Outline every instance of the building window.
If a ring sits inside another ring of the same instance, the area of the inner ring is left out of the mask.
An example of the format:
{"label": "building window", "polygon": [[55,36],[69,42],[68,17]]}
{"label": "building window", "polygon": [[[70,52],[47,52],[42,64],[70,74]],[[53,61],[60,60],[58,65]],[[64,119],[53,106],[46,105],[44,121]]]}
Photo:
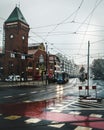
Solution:
{"label": "building window", "polygon": [[21,59],[25,60],[26,59],[25,55],[22,54],[21,57]]}
{"label": "building window", "polygon": [[22,36],[22,40],[25,40],[25,36]]}
{"label": "building window", "polygon": [[10,39],[13,39],[14,37],[14,35],[12,33],[10,36]]}
{"label": "building window", "polygon": [[13,58],[15,58],[15,53],[10,53],[10,57]]}

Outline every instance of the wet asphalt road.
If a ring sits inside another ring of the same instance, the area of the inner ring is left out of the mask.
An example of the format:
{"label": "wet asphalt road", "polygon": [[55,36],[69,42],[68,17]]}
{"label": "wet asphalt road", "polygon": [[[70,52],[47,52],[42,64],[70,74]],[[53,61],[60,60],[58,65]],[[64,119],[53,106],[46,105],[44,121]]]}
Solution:
{"label": "wet asphalt road", "polygon": [[[5,87],[0,88],[0,103],[11,103],[16,102],[14,103],[22,102],[27,101],[25,100],[38,101],[54,98],[56,98],[58,96],[64,96],[62,97],[69,95],[78,96],[78,89],[76,84],[75,86],[76,80],[71,80],[71,81],[64,85],[52,84],[45,86],[46,85],[42,85],[38,87],[39,86],[27,87]],[[71,90],[73,89],[74,91]]]}
{"label": "wet asphalt road", "polygon": [[[59,109],[56,107],[57,103],[61,108],[66,108],[62,111],[67,113],[71,112],[69,108],[71,107],[67,108],[70,102],[72,104],[73,102],[74,107],[77,106],[77,100],[79,96],[79,92],[78,87],[80,85],[85,85],[84,83],[80,83],[77,79],[71,79],[68,83],[64,85],[52,84],[45,86],[45,85],[38,87],[36,86],[28,88],[29,87],[22,87],[24,88],[18,87],[6,87],[4,88],[0,87],[0,129],[6,130],[10,129],[21,130],[35,130],[33,129],[40,130],[44,130],[42,129],[51,130],[59,130],[57,129],[64,130],[76,130],[76,128],[77,126],[67,122],[55,123],[54,126],[56,125],[57,126],[58,124],[58,127],[52,127],[53,122],[46,120],[40,120],[38,119],[43,117],[42,115],[46,110],[49,111],[52,105],[53,109],[55,106],[56,108],[57,111]],[[97,110],[87,110],[89,105],[89,103],[87,107],[87,104],[85,110],[83,109],[78,112],[80,112],[85,116],[86,116],[92,113],[96,113],[98,115],[104,115],[103,104],[99,103],[98,106]],[[100,81],[91,81],[92,84],[97,85],[97,90],[98,96],[102,96],[103,98],[104,92],[103,88],[104,84],[104,83]],[[60,106],[61,105],[62,102],[67,102],[67,106]],[[94,91],[91,90],[90,94],[94,94]],[[90,130],[99,130],[96,128],[94,128]],[[54,114],[50,116],[54,118]],[[74,108],[72,108],[71,113],[73,109]],[[59,115],[55,116],[58,117],[58,116]],[[83,94],[85,93],[84,91]],[[68,99],[68,103],[67,101]],[[101,105],[101,109],[100,107]],[[34,121],[35,119],[35,123]]]}
{"label": "wet asphalt road", "polygon": [[[85,86],[85,83],[80,83],[78,79],[72,79],[66,84],[61,85],[57,84],[50,84],[46,86],[47,85],[41,85],[39,86],[35,85],[31,87],[19,87],[21,86],[17,87],[13,86],[14,87],[0,87],[0,103],[14,103],[23,102],[31,100],[31,102],[46,100],[48,99],[55,98],[58,96],[64,97],[67,96],[71,96],[74,98],[72,99],[77,98],[79,97],[79,86]],[[97,97],[99,97],[104,98],[104,82],[102,81],[92,81],[91,79],[91,86],[94,85],[98,86],[97,87],[97,91],[91,89],[90,91],[89,89],[90,96],[91,94],[94,98],[96,95],[96,91],[97,93]],[[80,94],[83,95],[84,95],[86,91],[84,90],[86,89],[84,89],[80,91]]]}

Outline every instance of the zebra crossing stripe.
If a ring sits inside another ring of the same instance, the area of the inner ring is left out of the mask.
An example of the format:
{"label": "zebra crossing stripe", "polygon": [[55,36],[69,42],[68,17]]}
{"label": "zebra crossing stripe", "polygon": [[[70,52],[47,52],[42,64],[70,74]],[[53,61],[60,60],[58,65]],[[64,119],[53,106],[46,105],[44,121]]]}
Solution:
{"label": "zebra crossing stripe", "polygon": [[103,106],[104,105],[100,105],[97,103],[90,103],[86,102],[88,103],[83,102],[85,103],[81,102],[76,102],[75,104],[71,104],[72,107],[80,107],[84,108],[82,107],[87,108],[92,108],[90,107],[98,108],[102,108]]}
{"label": "zebra crossing stripe", "polygon": [[50,107],[47,109],[52,111],[52,109],[54,113],[56,111],[57,112],[61,112],[63,110],[73,110],[71,111],[76,110],[104,110],[104,105],[99,103],[91,102],[87,102],[79,101],[81,102],[77,101],[72,101],[74,102],[67,101],[65,105],[63,105],[61,104],[60,106],[56,104],[55,106],[51,107]]}
{"label": "zebra crossing stripe", "polygon": [[69,114],[78,115],[82,112],[76,111],[72,111],[70,112],[69,113]]}
{"label": "zebra crossing stripe", "polygon": [[92,117],[96,117],[100,118],[104,115],[97,114],[93,114],[93,113],[88,116]]}
{"label": "zebra crossing stripe", "polygon": [[101,104],[93,102],[82,102],[82,101],[78,103],[83,104],[84,104],[88,106],[93,106],[100,107],[104,107],[103,104]]}
{"label": "zebra crossing stripe", "polygon": [[21,116],[15,115],[11,115],[6,117],[3,119],[14,120],[21,118]]}
{"label": "zebra crossing stripe", "polygon": [[64,126],[66,124],[62,123],[64,124],[58,124],[48,125],[48,126],[56,128],[60,128]]}
{"label": "zebra crossing stripe", "polygon": [[40,119],[36,118],[30,118],[26,120],[25,121],[26,124],[37,123],[41,121]]}
{"label": "zebra crossing stripe", "polygon": [[94,108],[96,107],[88,108],[84,108],[76,106],[75,108],[71,107],[63,109],[66,110],[87,110],[85,111],[94,110],[104,110],[104,108]]}
{"label": "zebra crossing stripe", "polygon": [[87,127],[83,127],[79,126],[73,130],[92,130],[92,128]]}

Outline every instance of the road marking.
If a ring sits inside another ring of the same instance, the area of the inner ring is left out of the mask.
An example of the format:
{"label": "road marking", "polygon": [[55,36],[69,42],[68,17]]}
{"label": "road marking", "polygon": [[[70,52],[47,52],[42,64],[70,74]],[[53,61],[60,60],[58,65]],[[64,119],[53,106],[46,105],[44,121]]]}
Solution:
{"label": "road marking", "polygon": [[71,105],[69,109],[69,107],[63,109],[66,110],[87,110],[85,111],[94,110],[104,110],[104,108],[93,108],[95,107],[89,108],[85,108],[77,107],[73,108],[73,106],[71,109]]}
{"label": "road marking", "polygon": [[70,112],[69,113],[69,114],[78,115],[82,112],[76,111],[72,111]]}
{"label": "road marking", "polygon": [[56,128],[60,128],[64,126],[66,124],[62,123],[64,124],[58,124],[48,125],[48,126]]}
{"label": "road marking", "polygon": [[79,111],[77,110],[104,110],[104,104],[99,103],[101,104],[93,102],[91,102],[76,101],[71,100],[67,100],[60,103],[62,104],[58,105],[57,106],[57,102],[55,105],[48,108],[47,109],[47,110],[51,110],[52,111],[53,109],[54,113],[56,109],[56,113],[59,109],[60,113],[62,110],[73,110],[71,111],[75,110]]}
{"label": "road marking", "polygon": [[21,116],[13,115],[9,116],[8,116],[3,119],[6,119],[11,120],[15,120],[21,118]]}
{"label": "road marking", "polygon": [[78,127],[73,130],[92,130],[92,128],[84,127],[78,126]]}
{"label": "road marking", "polygon": [[60,109],[64,109],[66,107],[72,105],[70,104],[74,104],[78,101],[73,101],[69,103],[68,101],[67,104],[62,107],[60,107]]}
{"label": "road marking", "polygon": [[96,103],[98,102],[93,102],[83,101],[79,101],[80,104],[84,104],[90,106],[88,107],[93,106],[100,107],[104,107],[104,105],[102,104]]}
{"label": "road marking", "polygon": [[29,103],[33,101],[30,100],[29,100],[22,101],[25,103]]}
{"label": "road marking", "polygon": [[33,91],[29,93],[34,93],[32,94],[37,93],[37,91]]}
{"label": "road marking", "polygon": [[98,117],[100,118],[104,115],[96,114],[92,114],[94,113],[90,114],[90,117]]}
{"label": "road marking", "polygon": [[22,94],[18,94],[21,96],[26,95],[26,93],[20,93]]}
{"label": "road marking", "polygon": [[41,121],[40,119],[36,118],[32,118],[25,120],[25,122],[26,124],[37,123]]}
{"label": "road marking", "polygon": [[54,109],[56,110],[51,110],[51,112],[60,112],[58,113],[62,112],[62,110]]}
{"label": "road marking", "polygon": [[10,98],[14,96],[12,96],[4,96],[4,98]]}

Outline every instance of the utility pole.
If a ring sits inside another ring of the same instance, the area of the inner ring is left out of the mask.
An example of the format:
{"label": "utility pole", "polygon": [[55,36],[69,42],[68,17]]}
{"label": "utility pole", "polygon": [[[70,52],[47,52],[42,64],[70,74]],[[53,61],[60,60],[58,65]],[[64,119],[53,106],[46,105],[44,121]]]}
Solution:
{"label": "utility pole", "polygon": [[48,47],[47,43],[45,43],[46,45],[46,84],[47,86],[48,78],[48,56],[47,58]]}
{"label": "utility pole", "polygon": [[88,41],[88,50],[87,63],[87,74],[88,78],[87,83],[88,88],[87,91],[87,96],[89,96],[89,82],[90,78],[89,69],[89,62],[90,50],[90,41]]}

